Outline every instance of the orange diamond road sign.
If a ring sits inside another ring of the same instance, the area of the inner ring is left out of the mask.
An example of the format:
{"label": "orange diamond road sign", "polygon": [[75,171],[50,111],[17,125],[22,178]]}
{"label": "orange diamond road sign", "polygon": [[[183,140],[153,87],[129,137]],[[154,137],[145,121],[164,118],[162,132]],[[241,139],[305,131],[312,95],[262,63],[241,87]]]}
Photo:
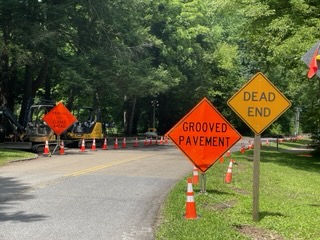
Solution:
{"label": "orange diamond road sign", "polygon": [[200,171],[204,172],[209,168],[229,149],[237,142],[241,139],[241,136],[233,127],[209,101],[207,98],[204,98],[184,117],[168,132],[168,136],[176,145]]}
{"label": "orange diamond road sign", "polygon": [[56,135],[60,135],[70,127],[73,123],[77,121],[76,117],[74,117],[70,111],[60,102],[46,114],[43,118],[43,119],[54,132]]}
{"label": "orange diamond road sign", "polygon": [[259,135],[269,126],[291,106],[291,102],[261,73],[259,72],[250,80],[235,94],[229,99],[228,104],[232,109],[254,132]]}

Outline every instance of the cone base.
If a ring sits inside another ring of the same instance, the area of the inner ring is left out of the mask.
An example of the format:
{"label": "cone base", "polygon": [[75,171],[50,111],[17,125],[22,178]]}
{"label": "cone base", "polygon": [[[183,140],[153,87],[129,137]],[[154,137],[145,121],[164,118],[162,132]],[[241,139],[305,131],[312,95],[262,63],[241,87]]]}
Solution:
{"label": "cone base", "polygon": [[187,220],[196,220],[200,218],[201,216],[200,215],[192,216],[186,216],[186,214],[183,214],[183,218]]}
{"label": "cone base", "polygon": [[230,184],[232,181],[231,177],[230,179],[226,179],[225,178],[224,183]]}

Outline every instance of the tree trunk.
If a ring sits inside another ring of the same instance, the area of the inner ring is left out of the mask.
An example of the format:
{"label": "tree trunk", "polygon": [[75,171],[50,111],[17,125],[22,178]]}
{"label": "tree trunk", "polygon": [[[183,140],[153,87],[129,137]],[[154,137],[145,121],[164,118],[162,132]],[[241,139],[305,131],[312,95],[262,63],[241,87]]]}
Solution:
{"label": "tree trunk", "polygon": [[19,123],[23,125],[24,126],[26,126],[27,123],[28,111],[30,107],[33,103],[32,90],[32,72],[33,70],[31,65],[27,64],[25,67],[24,86],[24,91],[19,118]]}
{"label": "tree trunk", "polygon": [[69,94],[66,104],[66,107],[70,110],[74,109],[73,108],[74,99],[75,97],[74,92],[71,88]]}
{"label": "tree trunk", "polygon": [[9,57],[5,49],[1,54],[0,59],[1,63],[0,67],[1,71],[0,88],[0,106],[2,106],[7,105],[8,99],[8,94],[9,72]]}
{"label": "tree trunk", "polygon": [[19,119],[20,124],[21,124],[26,127],[27,122],[28,112],[30,108],[33,103],[33,98],[34,100],[37,91],[40,87],[45,81],[48,69],[48,61],[49,60],[45,59],[39,72],[38,76],[34,82],[33,79],[33,72],[34,70],[32,65],[28,64],[26,65],[25,70],[25,79],[24,92],[22,104]]}
{"label": "tree trunk", "polygon": [[[42,65],[39,73],[38,76],[35,81],[32,82],[32,97],[34,98],[38,89],[45,83],[46,76],[48,71],[48,67],[49,63],[47,58],[45,58]],[[50,100],[49,98],[48,100]]]}
{"label": "tree trunk", "polygon": [[130,115],[128,126],[128,134],[131,135],[132,133],[133,123],[135,112],[135,110],[137,98],[138,97],[134,96],[132,103]]}

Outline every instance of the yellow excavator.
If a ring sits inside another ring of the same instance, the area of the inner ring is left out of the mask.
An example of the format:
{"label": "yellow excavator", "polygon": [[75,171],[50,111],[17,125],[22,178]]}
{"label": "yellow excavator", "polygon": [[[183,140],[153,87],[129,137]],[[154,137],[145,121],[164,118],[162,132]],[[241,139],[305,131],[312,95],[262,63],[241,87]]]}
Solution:
{"label": "yellow excavator", "polygon": [[[27,119],[26,126],[21,125],[17,120],[15,116],[11,111],[11,110],[4,106],[0,107],[0,119],[1,117],[0,126],[0,140],[4,148],[11,148],[16,149],[31,150],[37,152],[42,151],[45,145],[45,141],[48,140],[51,144],[56,140],[56,136],[52,130],[43,122],[42,117],[51,110],[55,106],[52,104],[36,104],[31,106],[29,110]],[[10,126],[11,130],[8,129],[4,126]]]}
{"label": "yellow excavator", "polygon": [[95,109],[91,107],[76,107],[70,112],[76,117],[78,121],[70,127],[66,133],[66,139],[75,141],[73,142],[78,142],[78,147],[81,143],[82,139],[85,139],[86,147],[91,147],[92,145],[93,139],[95,139],[97,147],[102,146],[105,135],[104,127],[101,121],[101,113],[99,109]]}

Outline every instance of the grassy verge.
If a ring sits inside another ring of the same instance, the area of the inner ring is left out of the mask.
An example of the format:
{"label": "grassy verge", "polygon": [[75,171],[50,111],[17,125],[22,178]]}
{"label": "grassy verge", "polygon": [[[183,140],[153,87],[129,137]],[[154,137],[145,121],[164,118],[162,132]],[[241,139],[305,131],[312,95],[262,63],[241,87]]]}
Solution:
{"label": "grassy verge", "polygon": [[33,153],[16,150],[4,149],[0,149],[0,166],[2,166],[6,164],[11,161],[21,160],[26,159],[35,158],[37,155]]}
{"label": "grassy verge", "polygon": [[279,144],[279,151],[276,151],[275,144],[271,146],[263,146],[261,151],[259,212],[260,222],[252,222],[252,184],[253,150],[247,151],[243,154],[236,153],[231,156],[239,164],[233,166],[232,184],[225,184],[224,179],[229,161],[227,157],[222,164],[218,162],[206,172],[207,182],[207,194],[200,193],[199,185],[194,186],[197,214],[202,216],[196,220],[185,220],[183,216],[185,209],[186,196],[185,196],[187,184],[185,179],[178,183],[170,193],[164,206],[160,225],[157,230],[156,239],[193,240],[200,239],[219,239],[223,240],[232,239],[320,239],[319,223],[320,219],[320,160],[300,151],[287,151],[291,148],[304,148],[305,141],[293,142]]}

